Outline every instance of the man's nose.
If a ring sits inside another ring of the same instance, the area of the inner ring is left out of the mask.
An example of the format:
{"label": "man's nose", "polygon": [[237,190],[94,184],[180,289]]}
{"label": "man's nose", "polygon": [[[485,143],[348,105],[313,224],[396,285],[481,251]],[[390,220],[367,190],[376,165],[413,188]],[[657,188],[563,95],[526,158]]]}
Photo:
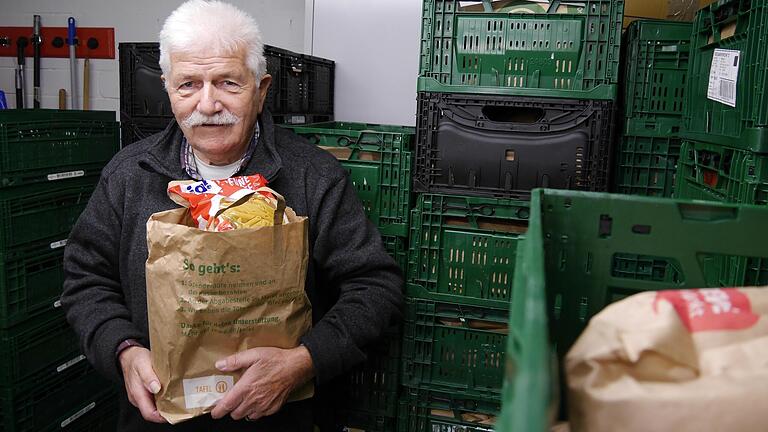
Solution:
{"label": "man's nose", "polygon": [[201,94],[197,109],[203,114],[208,115],[212,115],[217,113],[223,109],[222,103],[218,100],[218,92],[215,85],[211,83],[204,83],[203,87],[201,90]]}

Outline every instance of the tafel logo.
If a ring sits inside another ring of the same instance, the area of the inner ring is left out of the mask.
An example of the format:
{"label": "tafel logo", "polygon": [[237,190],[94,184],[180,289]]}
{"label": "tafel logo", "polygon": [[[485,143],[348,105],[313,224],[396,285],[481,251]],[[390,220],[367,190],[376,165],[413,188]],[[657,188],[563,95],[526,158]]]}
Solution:
{"label": "tafel logo", "polygon": [[726,330],[740,330],[752,327],[759,320],[759,316],[753,313],[750,301],[746,294],[734,288],[699,289],[666,291],[658,291],[654,303],[654,311],[657,311],[657,305],[659,301],[666,300],[673,306],[683,323],[690,332]]}

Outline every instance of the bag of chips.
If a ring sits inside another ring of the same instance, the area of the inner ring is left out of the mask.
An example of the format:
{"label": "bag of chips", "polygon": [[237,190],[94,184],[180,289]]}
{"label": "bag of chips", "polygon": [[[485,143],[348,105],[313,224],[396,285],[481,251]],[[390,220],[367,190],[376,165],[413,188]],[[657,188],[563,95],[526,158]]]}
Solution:
{"label": "bag of chips", "polygon": [[[280,224],[279,220],[275,222],[275,215],[283,215],[284,201],[277,198],[278,194],[266,186],[267,182],[260,174],[250,176],[236,177],[217,180],[187,181],[174,181],[169,183],[168,192],[170,198],[176,203],[189,208],[192,217],[200,230],[221,232],[236,229]],[[287,223],[287,218],[282,221]],[[282,204],[283,208],[278,209]]]}

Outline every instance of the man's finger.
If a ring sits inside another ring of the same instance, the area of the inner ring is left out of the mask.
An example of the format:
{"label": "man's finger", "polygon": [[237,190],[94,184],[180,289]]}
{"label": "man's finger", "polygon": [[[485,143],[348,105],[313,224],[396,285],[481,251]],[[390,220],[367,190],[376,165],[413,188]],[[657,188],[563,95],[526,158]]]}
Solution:
{"label": "man's finger", "polygon": [[211,416],[215,419],[217,419],[225,416],[239,406],[243,398],[243,392],[239,389],[237,384],[227,393],[226,393],[224,397],[217,402],[214,408],[211,412]]}
{"label": "man's finger", "polygon": [[166,423],[166,421],[159,413],[152,397],[150,394],[139,389],[134,396],[142,416],[145,420],[156,423]]}
{"label": "man's finger", "polygon": [[258,350],[254,349],[239,352],[220,360],[216,361],[215,366],[218,369],[222,371],[233,371],[249,367],[253,364],[257,357]]}
{"label": "man's finger", "polygon": [[144,386],[149,392],[153,394],[157,394],[161,389],[161,385],[151,365],[151,361],[138,361],[135,367]]}

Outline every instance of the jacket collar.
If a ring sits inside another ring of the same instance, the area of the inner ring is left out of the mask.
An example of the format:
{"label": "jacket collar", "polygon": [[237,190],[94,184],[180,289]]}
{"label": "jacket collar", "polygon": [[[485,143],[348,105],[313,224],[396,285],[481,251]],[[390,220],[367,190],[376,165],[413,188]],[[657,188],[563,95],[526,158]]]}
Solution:
{"label": "jacket collar", "polygon": [[[183,135],[176,121],[172,120],[165,130],[155,137],[155,142],[151,144],[149,149],[144,157],[140,159],[139,164],[144,166],[173,180],[190,179],[182,167],[180,162],[181,142]],[[259,117],[261,131],[257,145],[247,166],[235,175],[248,175],[258,173],[265,177],[270,183],[276,178],[282,167],[282,161],[276,149],[274,138],[274,125],[272,117],[268,110],[264,109]]]}

